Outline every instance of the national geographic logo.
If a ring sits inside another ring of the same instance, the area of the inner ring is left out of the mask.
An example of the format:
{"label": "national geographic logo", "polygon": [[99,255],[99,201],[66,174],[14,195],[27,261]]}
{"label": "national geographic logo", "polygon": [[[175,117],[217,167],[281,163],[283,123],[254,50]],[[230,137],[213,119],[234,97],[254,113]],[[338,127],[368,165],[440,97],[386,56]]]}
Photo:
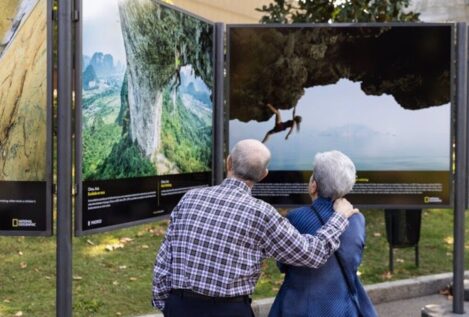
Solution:
{"label": "national geographic logo", "polygon": [[32,227],[36,227],[36,223],[29,219],[22,219],[12,218],[12,227],[15,228]]}
{"label": "national geographic logo", "polygon": [[442,199],[438,197],[433,197],[425,196],[424,199],[424,203],[428,204],[431,203],[442,203]]}

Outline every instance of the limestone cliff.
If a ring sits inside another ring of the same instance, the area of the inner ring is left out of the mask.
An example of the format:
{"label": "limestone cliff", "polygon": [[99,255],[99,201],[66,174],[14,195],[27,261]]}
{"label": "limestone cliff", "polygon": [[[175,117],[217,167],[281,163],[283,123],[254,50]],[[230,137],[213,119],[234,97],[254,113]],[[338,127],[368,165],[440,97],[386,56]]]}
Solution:
{"label": "limestone cliff", "polygon": [[132,141],[136,142],[148,158],[158,149],[161,122],[161,95],[162,87],[153,79],[154,75],[149,68],[151,61],[149,51],[151,48],[148,39],[148,29],[143,27],[148,21],[144,20],[144,12],[151,12],[156,10],[156,5],[150,1],[141,1],[133,3],[126,1],[120,1],[119,5],[120,9],[121,23],[127,59],[127,79],[128,101],[121,103],[129,108],[126,112],[130,119],[125,130],[129,130]]}
{"label": "limestone cliff", "polygon": [[291,28],[233,29],[231,36],[230,63],[230,119],[238,119],[245,122],[252,120],[267,121],[273,114],[265,105],[269,103],[280,109],[289,109],[294,107],[303,95],[306,88],[334,84],[342,78],[361,83],[361,90],[368,95],[392,95],[400,106],[406,109],[415,110],[444,104],[450,102],[450,89],[451,33],[449,28],[433,27],[419,27],[343,28]]}
{"label": "limestone cliff", "polygon": [[17,180],[26,181],[45,180],[46,174],[47,97],[47,57],[46,0],[38,0],[30,13],[25,16],[17,30],[15,35],[0,59],[0,180]]}
{"label": "limestone cliff", "polygon": [[128,133],[132,141],[137,144],[146,157],[156,163],[161,149],[161,132],[164,91],[169,90],[175,94],[180,83],[180,69],[185,65],[192,65],[196,75],[201,77],[210,87],[213,85],[212,30],[208,24],[200,22],[179,12],[167,8],[151,0],[134,1],[130,0],[119,0],[119,8],[121,24],[127,59],[127,82],[128,100],[122,103],[123,107],[128,105],[128,111],[124,110],[120,113],[126,113],[128,126],[124,126],[123,133]]}

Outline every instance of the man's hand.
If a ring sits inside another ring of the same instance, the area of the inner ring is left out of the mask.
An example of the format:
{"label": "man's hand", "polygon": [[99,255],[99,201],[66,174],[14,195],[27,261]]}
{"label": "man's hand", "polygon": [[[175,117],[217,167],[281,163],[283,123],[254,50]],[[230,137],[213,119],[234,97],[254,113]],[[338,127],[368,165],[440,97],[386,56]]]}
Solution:
{"label": "man's hand", "polygon": [[359,212],[358,208],[353,208],[353,206],[347,199],[343,198],[336,199],[333,205],[333,209],[338,213],[339,213],[348,218],[354,214]]}

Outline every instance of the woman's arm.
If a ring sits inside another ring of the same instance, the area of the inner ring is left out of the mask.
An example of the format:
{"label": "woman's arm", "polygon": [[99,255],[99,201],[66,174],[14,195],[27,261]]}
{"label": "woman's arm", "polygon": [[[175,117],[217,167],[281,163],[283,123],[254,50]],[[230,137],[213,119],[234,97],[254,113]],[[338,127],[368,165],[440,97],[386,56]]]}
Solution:
{"label": "woman's arm", "polygon": [[296,122],[294,120],[293,123],[288,132],[285,138],[286,141],[290,135],[295,127],[296,126]]}

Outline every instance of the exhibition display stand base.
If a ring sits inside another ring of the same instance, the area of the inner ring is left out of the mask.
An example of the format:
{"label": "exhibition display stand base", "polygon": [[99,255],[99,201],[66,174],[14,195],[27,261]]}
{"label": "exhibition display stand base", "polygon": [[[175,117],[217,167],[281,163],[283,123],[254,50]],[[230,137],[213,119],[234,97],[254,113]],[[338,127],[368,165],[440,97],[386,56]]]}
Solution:
{"label": "exhibition display stand base", "polygon": [[[423,317],[432,317],[455,316],[469,316],[469,280],[465,278],[464,283],[464,301],[465,299],[464,308],[464,314],[457,314],[453,313],[453,308],[452,304],[439,305],[431,304],[427,305],[422,308],[421,315]],[[450,288],[452,294],[452,284]]]}
{"label": "exhibition display stand base", "polygon": [[469,316],[469,305],[465,304],[464,314],[457,314],[453,313],[453,309],[452,304],[443,305],[439,305],[431,304],[423,307],[421,311],[421,316],[424,317],[444,317],[455,316],[453,317],[462,316]]}

